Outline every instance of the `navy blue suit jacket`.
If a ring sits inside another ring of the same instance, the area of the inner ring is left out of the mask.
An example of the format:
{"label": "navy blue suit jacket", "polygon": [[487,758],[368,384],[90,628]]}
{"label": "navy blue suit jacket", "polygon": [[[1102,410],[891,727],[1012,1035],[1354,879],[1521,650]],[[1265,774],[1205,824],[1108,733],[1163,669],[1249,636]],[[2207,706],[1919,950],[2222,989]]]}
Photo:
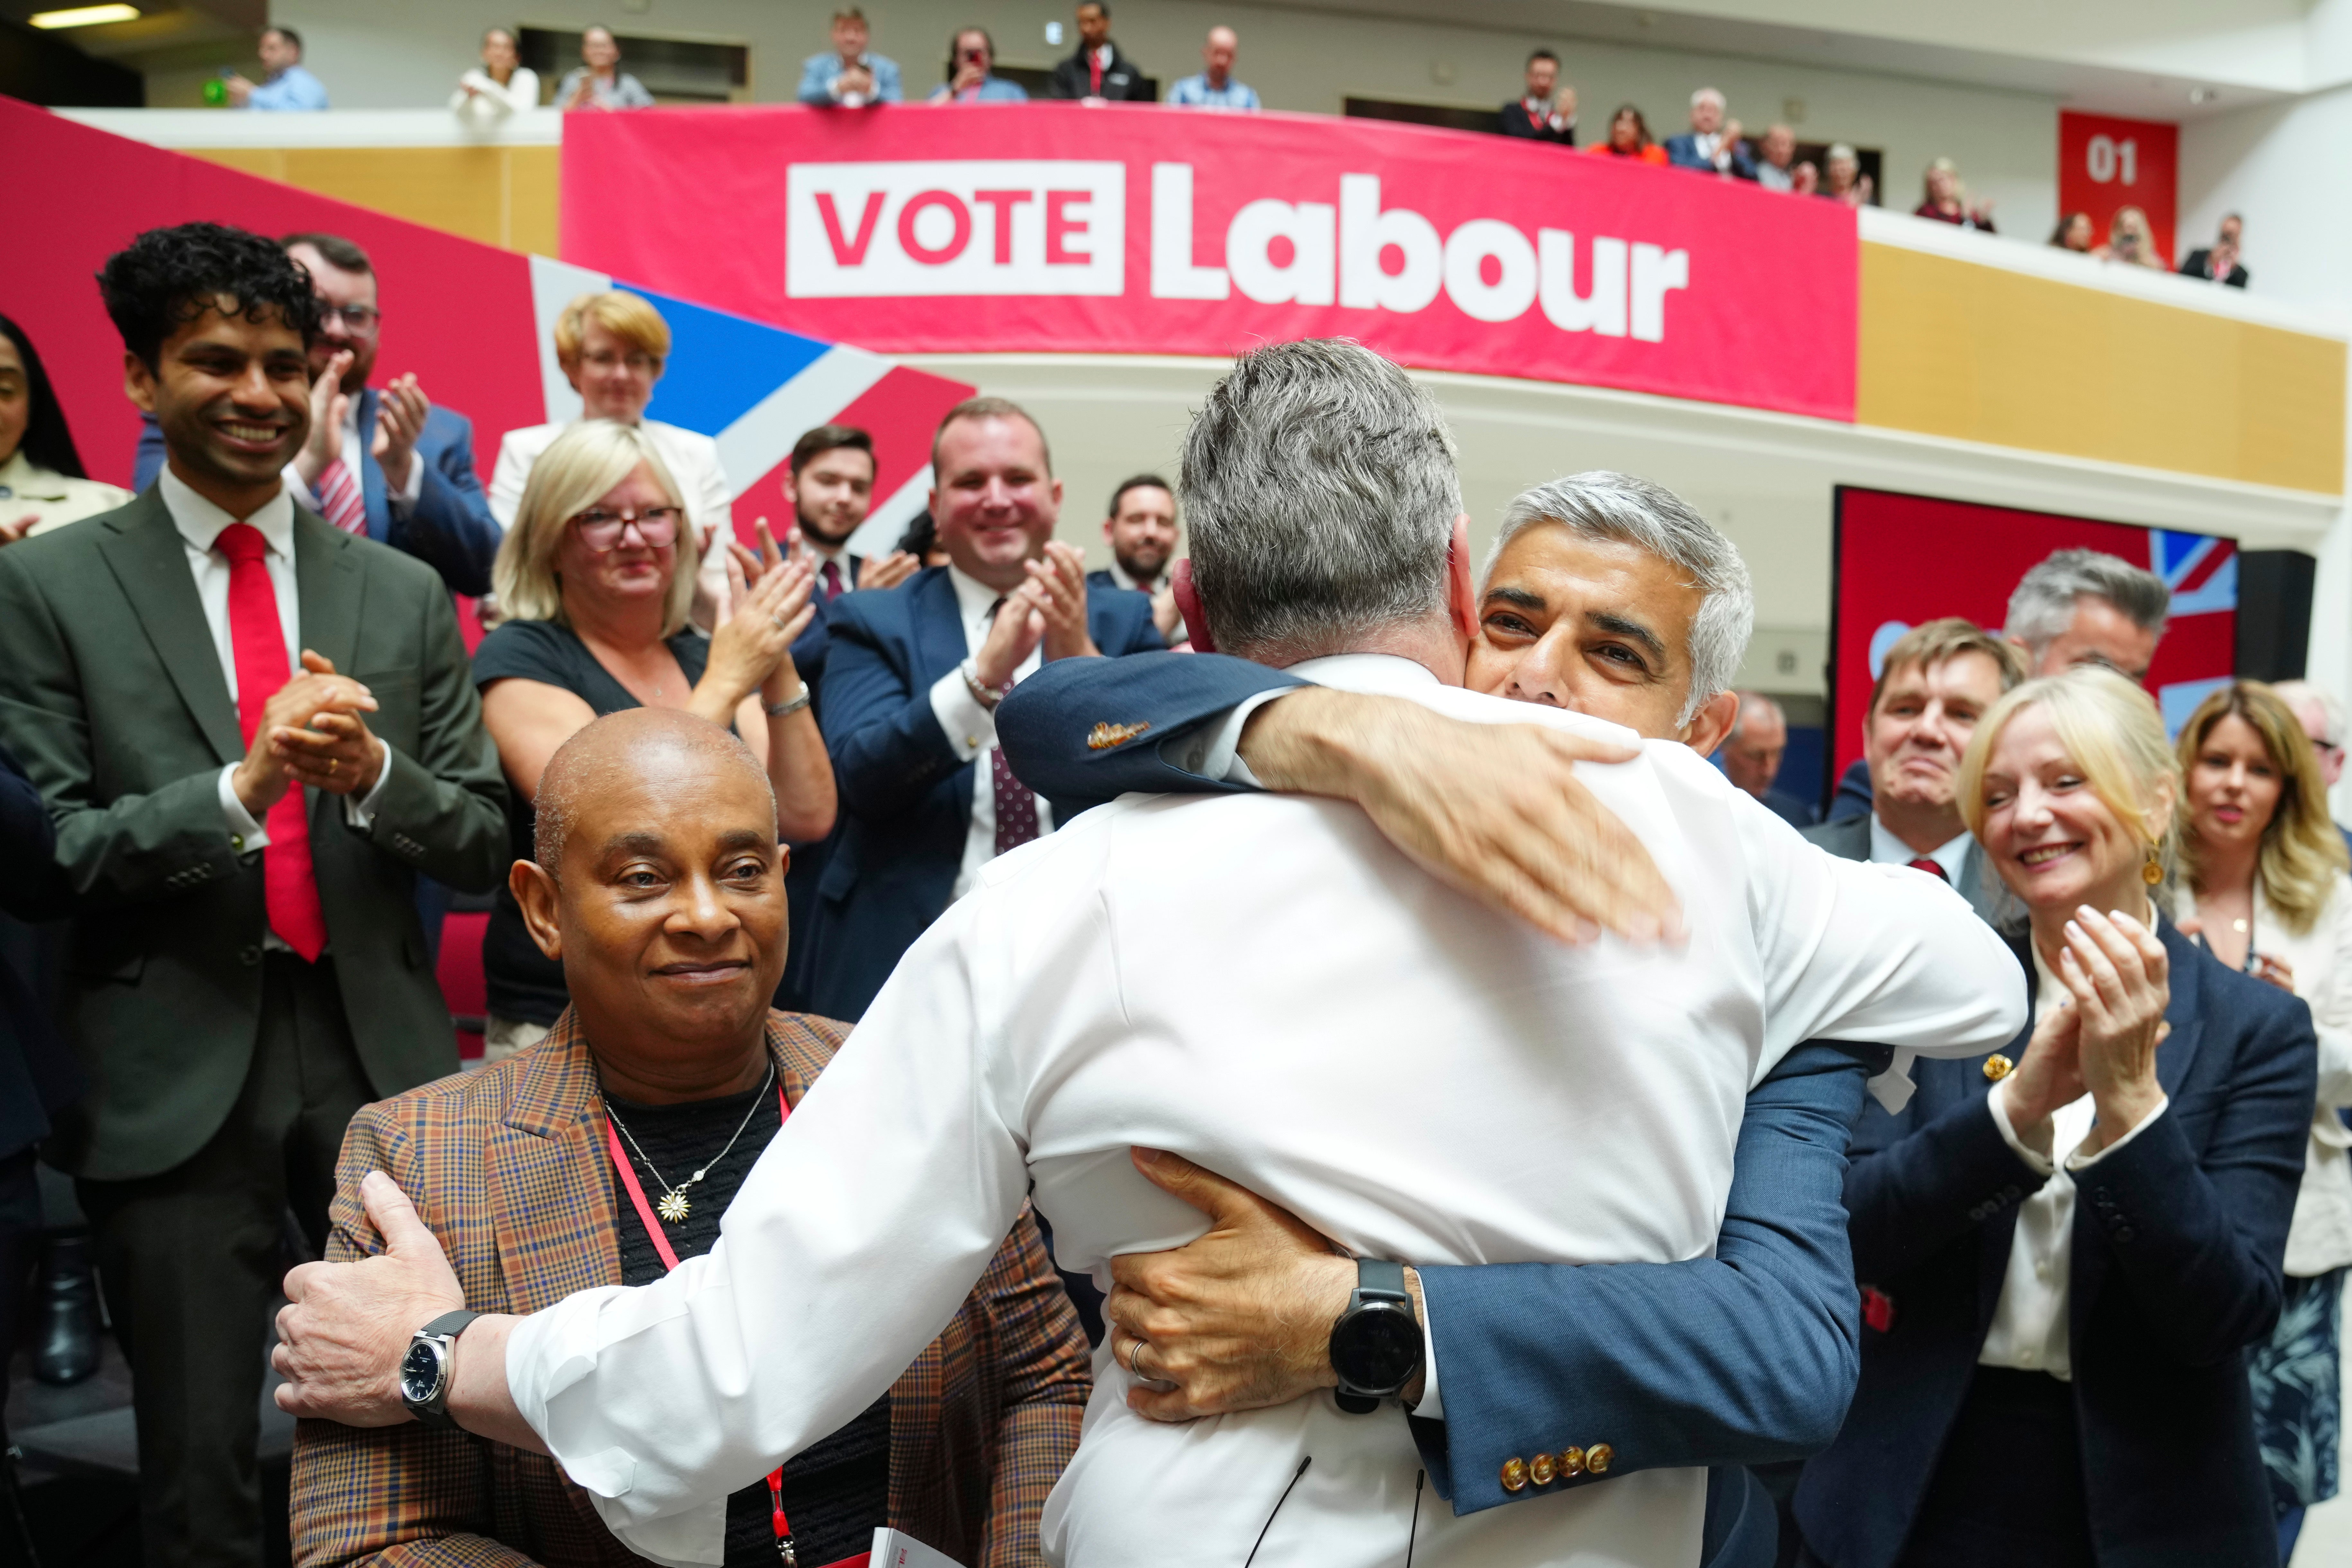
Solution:
{"label": "navy blue suit jacket", "polygon": [[[1772,1562],[1771,1504],[1746,1489],[1746,1528],[1738,1527],[1745,1466],[1801,1458],[1823,1447],[1836,1431],[1858,1374],[1859,1310],[1842,1205],[1847,1130],[1863,1106],[1864,1081],[1885,1059],[1875,1049],[1812,1043],[1793,1051],[1748,1099],[1717,1258],[1672,1265],[1496,1265],[1423,1270],[1446,1421],[1412,1423],[1433,1480],[1461,1514],[1601,1480],[1590,1476],[1513,1495],[1499,1481],[1504,1459],[1604,1441],[1616,1451],[1610,1475],[1658,1468],[1723,1467],[1711,1495],[1707,1562]],[[1223,655],[1171,655],[1052,665],[1017,688],[998,710],[998,737],[1018,775],[1056,800],[1099,802],[1127,792],[1234,790],[1198,773],[1202,723],[1253,694],[1303,683],[1285,673]],[[1150,726],[1120,745],[1094,751],[1086,737],[1098,721]]]}
{"label": "navy blue suit jacket", "polygon": [[[465,416],[436,405],[430,409],[414,453],[424,470],[419,499],[404,518],[394,515],[388,500],[384,475],[370,449],[380,395],[372,388],[362,390],[358,426],[362,436],[361,475],[370,537],[433,565],[452,592],[475,597],[491,591],[491,567],[504,533],[490,511],[475,464],[471,423]],[[144,491],[159,473],[166,458],[163,436],[152,416],[143,416],[134,469],[134,489]]]}
{"label": "navy blue suit jacket", "polygon": [[[2316,1042],[2305,1002],[2223,966],[2167,923],[2161,932],[2170,961],[2169,1036],[2157,1057],[2169,1107],[2137,1136],[2080,1174],[2074,1223],[2068,1331],[2091,1528],[2101,1568],[2274,1568],[2277,1546],[2270,1489],[2255,1445],[2243,1349],[2269,1335],[2281,1306],[2283,1255],[2303,1166],[2315,1080]],[[1990,1089],[1979,1059],[1916,1061],[1916,1095],[1899,1116],[1870,1108],[1857,1125],[1846,1192],[1857,1275],[1892,1299],[1891,1327],[1864,1331],[1862,1384],[1837,1441],[1807,1465],[1795,1500],[1807,1546],[1836,1568],[1883,1568],[1897,1560],[1970,1384],[2009,1265],[2019,1205],[2042,1181],[2000,1136],[1986,1104]],[[2006,1054],[2021,1057],[2032,1025]]]}
{"label": "navy blue suit jacket", "polygon": [[[1713,174],[1718,173],[1713,161],[1701,156],[1697,151],[1696,133],[1686,132],[1666,139],[1664,144],[1670,164],[1675,167]],[[1752,180],[1757,176],[1752,143],[1743,139],[1733,146],[1730,161],[1730,174],[1740,179]]]}
{"label": "navy blue suit jacket", "polygon": [[[961,619],[947,567],[924,568],[895,590],[845,593],[830,605],[820,721],[836,773],[844,820],[819,886],[806,984],[813,1011],[849,1022],[858,1018],[906,950],[948,906],[964,852],[971,811],[974,763],[959,762],[930,706],[929,689],[968,656]],[[1104,655],[1118,656],[1164,647],[1143,595],[1088,590],[1089,633]]]}

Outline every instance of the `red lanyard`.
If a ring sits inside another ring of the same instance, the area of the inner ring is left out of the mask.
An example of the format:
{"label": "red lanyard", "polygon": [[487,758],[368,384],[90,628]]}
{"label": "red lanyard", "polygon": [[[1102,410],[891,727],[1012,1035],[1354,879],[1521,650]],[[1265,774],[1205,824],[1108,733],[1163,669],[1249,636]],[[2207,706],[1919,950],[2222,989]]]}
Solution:
{"label": "red lanyard", "polygon": [[[667,1240],[608,1116],[607,1142],[614,1167],[666,1269],[675,1269],[680,1261]],[[793,1536],[782,1500],[782,1468],[779,1467],[767,1477],[772,1503],[772,1523],[782,1568],[797,1568],[798,1563]],[[790,1109],[781,1080],[778,1086],[780,1122],[789,1120]],[[865,1553],[829,1567],[841,1568],[866,1563]]]}

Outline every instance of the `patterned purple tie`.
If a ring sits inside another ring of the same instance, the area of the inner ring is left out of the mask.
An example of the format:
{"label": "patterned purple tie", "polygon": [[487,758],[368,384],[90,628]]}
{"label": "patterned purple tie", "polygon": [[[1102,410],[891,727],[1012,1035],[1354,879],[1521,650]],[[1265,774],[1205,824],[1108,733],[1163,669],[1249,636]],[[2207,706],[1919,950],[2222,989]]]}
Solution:
{"label": "patterned purple tie", "polygon": [[824,602],[828,604],[844,591],[843,574],[835,560],[829,558],[823,564],[821,578],[823,586],[821,597]]}
{"label": "patterned purple tie", "polygon": [[[998,856],[1040,837],[1040,823],[1034,793],[1014,775],[1001,747],[992,747],[990,752],[995,816],[995,852]],[[992,626],[1006,601],[1001,596],[991,608],[989,619]],[[1009,694],[1014,682],[1009,678],[999,687],[1000,694]]]}

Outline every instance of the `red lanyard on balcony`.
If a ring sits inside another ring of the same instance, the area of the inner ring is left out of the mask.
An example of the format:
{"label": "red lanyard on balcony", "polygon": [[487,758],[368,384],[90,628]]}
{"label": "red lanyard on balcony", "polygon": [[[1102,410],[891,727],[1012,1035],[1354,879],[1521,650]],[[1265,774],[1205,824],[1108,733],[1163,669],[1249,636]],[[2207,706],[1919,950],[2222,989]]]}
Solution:
{"label": "red lanyard on balcony", "polygon": [[[675,1269],[680,1261],[671,1247],[608,1117],[607,1144],[614,1167],[646,1230],[667,1269]],[[772,1504],[772,1522],[782,1568],[799,1568],[794,1542],[782,1500],[782,1467],[777,1468],[767,1478]],[[866,1568],[869,1554],[860,1553],[826,1568]],[[790,1109],[781,1080],[778,1085],[780,1123],[789,1119]]]}

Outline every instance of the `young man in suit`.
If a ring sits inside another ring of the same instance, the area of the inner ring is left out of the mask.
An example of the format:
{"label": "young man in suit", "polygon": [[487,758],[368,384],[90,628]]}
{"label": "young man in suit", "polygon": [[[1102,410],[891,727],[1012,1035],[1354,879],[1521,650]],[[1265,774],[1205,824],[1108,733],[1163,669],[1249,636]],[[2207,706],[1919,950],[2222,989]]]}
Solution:
{"label": "young man in suit", "polygon": [[2242,289],[2250,283],[2250,274],[2241,262],[2242,219],[2239,214],[2226,214],[2221,222],[2215,245],[2189,250],[2178,269],[2181,275],[2216,281]]}
{"label": "young man in suit", "polygon": [[2021,648],[1956,616],[1915,626],[1889,648],[1864,718],[1865,759],[1874,786],[1870,812],[1802,829],[1807,839],[1844,858],[1912,867],[1940,877],[1969,900],[1989,921],[2000,914],[2004,897],[1987,876],[1982,851],[1963,823],[1955,795],[1959,763],[1979,719],[2026,676]]}
{"label": "young man in suit", "polygon": [[310,434],[310,346],[320,309],[307,276],[266,238],[194,223],[142,234],[100,272],[100,291],[124,341],[126,393],[155,418],[169,457],[159,480],[126,507],[0,553],[0,735],[47,801],[74,914],[58,1020],[92,1087],[87,1100],[60,1110],[45,1157],[78,1178],[116,1329],[134,1369],[145,1551],[151,1564],[257,1563],[264,1552],[255,1465],[261,1352],[281,1272],[283,1218],[289,1207],[319,1245],[342,1131],[359,1105],[457,1070],[454,1039],[415,907],[415,879],[488,892],[506,864],[505,790],[446,586],[425,565],[298,508],[282,476]]}
{"label": "young man in suit", "polygon": [[1171,645],[1181,642],[1181,621],[1171,583],[1171,566],[1178,539],[1177,505],[1173,491],[1155,474],[1139,474],[1122,482],[1113,494],[1103,533],[1112,553],[1112,565],[1087,574],[1089,588],[1134,590],[1150,595],[1154,626]]}
{"label": "young man in suit", "polygon": [[[470,420],[451,409],[433,405],[414,374],[403,374],[380,390],[368,384],[377,364],[382,322],[377,279],[366,252],[348,239],[328,234],[295,234],[279,243],[307,273],[320,301],[320,321],[309,351],[312,378],[310,437],[289,465],[286,479],[300,504],[350,533],[361,534],[419,557],[436,569],[452,592],[475,596],[489,592],[491,566],[502,538],[477,472]],[[165,442],[151,416],[144,420],[134,471],[136,487],[144,489],[164,465]]]}
{"label": "young man in suit", "polygon": [[1549,48],[1538,48],[1527,59],[1523,99],[1500,106],[1496,128],[1502,135],[1570,147],[1575,145],[1576,93],[1573,88],[1559,89],[1559,58]]}
{"label": "young man in suit", "polygon": [[1157,87],[1123,52],[1110,37],[1110,7],[1102,0],[1083,0],[1075,10],[1080,47],[1070,57],[1055,65],[1048,90],[1052,98],[1094,104],[1127,101],[1152,101]]}
{"label": "young man in suit", "polygon": [[1052,541],[1063,493],[1042,431],[1019,405],[1000,398],[973,398],[950,411],[934,436],[931,510],[950,564],[918,572],[898,592],[848,595],[828,607],[830,638],[820,716],[839,783],[845,820],[820,889],[808,973],[812,1011],[855,1021],[906,950],[996,855],[1053,830],[1054,811],[1010,773],[995,746],[994,710],[1003,693],[1046,661],[1162,648],[1144,597],[1088,587],[1076,548]]}

